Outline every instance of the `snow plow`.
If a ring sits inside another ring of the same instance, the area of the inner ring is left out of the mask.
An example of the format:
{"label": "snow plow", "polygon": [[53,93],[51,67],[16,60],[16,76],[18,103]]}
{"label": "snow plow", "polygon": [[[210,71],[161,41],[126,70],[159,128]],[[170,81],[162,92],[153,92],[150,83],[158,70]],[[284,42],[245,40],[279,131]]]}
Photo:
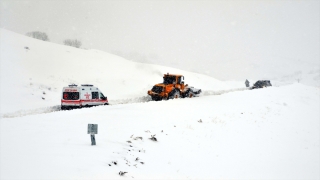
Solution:
{"label": "snow plow", "polygon": [[201,92],[201,89],[197,89],[193,87],[188,86],[188,84],[184,84],[184,77],[183,75],[179,75],[171,74],[168,73],[163,75],[163,83],[161,83],[154,85],[152,89],[147,92],[150,97],[151,95],[152,100],[156,101],[172,99],[181,98],[186,98],[186,97],[190,98],[198,96]]}

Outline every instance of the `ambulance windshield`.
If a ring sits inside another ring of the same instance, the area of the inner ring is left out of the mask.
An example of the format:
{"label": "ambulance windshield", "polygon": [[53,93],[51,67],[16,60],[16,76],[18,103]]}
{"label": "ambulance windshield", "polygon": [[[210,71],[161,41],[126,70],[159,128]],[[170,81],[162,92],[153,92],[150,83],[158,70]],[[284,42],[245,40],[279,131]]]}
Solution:
{"label": "ambulance windshield", "polygon": [[106,100],[105,99],[107,98],[103,95],[104,94],[100,92],[100,99]]}

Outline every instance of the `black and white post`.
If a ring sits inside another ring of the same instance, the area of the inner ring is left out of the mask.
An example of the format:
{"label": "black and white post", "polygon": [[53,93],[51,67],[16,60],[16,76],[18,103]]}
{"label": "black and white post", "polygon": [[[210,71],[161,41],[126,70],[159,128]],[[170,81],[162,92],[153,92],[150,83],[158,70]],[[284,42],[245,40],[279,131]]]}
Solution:
{"label": "black and white post", "polygon": [[96,124],[88,124],[88,134],[92,135],[91,136],[91,145],[96,145],[95,136],[95,134],[98,134],[98,125]]}

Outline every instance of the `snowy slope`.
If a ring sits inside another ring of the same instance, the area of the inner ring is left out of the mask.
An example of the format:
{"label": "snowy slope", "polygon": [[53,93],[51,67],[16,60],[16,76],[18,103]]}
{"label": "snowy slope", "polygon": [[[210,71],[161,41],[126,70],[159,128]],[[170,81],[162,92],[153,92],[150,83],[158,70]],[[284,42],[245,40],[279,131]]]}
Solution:
{"label": "snowy slope", "polygon": [[[111,54],[96,50],[86,50],[55,44],[34,39],[5,30],[1,29],[1,91],[1,114],[22,110],[29,109],[60,105],[60,99],[62,87],[72,83],[79,84],[93,84],[101,89],[108,97],[111,103],[117,102],[117,100],[126,99],[139,98],[147,96],[147,90],[151,89],[153,85],[162,81],[163,73],[184,74],[186,83],[202,90],[223,90],[244,87],[244,83],[240,82],[223,82],[208,76],[189,72],[173,68],[155,65],[133,62]],[[20,100],[23,95],[23,101]]]}
{"label": "snowy slope", "polygon": [[[97,107],[70,111],[63,111],[17,118],[9,118],[1,119],[1,150],[0,157],[1,179],[138,179],[289,179],[319,179],[319,120],[320,116],[319,111],[319,89],[298,84],[281,87],[276,87],[251,91],[232,92],[218,96],[208,96],[191,99],[180,99],[176,100]],[[88,123],[98,123],[97,146],[90,146],[90,135],[86,134]],[[119,170],[128,172],[123,178],[118,175]],[[149,139],[155,133],[158,142],[154,142]],[[133,140],[138,136],[144,139]],[[117,166],[111,163],[117,160]],[[201,118],[202,123],[198,122]]]}
{"label": "snowy slope", "polygon": [[[1,88],[0,151],[0,179],[139,179],[320,179],[320,152],[319,148],[320,136],[320,91],[319,87],[306,86],[299,83],[254,90],[243,90],[243,82],[223,82],[210,77],[167,67],[132,62],[111,54],[95,50],[84,50],[36,40],[1,29]],[[43,112],[42,108],[60,105],[60,95],[62,87],[70,83],[91,83],[96,85],[106,94],[113,105],[65,111]],[[162,80],[162,74],[167,72],[184,74],[187,83],[205,91],[199,98],[179,99],[157,102],[140,102],[136,99],[146,98],[146,92],[154,84]],[[87,127],[89,123],[98,124],[97,145],[91,147]],[[129,172],[123,176],[118,175],[119,171]],[[157,142],[150,140],[151,135],[155,135]],[[143,137],[136,141],[134,137]],[[125,104],[121,102],[132,102]]]}

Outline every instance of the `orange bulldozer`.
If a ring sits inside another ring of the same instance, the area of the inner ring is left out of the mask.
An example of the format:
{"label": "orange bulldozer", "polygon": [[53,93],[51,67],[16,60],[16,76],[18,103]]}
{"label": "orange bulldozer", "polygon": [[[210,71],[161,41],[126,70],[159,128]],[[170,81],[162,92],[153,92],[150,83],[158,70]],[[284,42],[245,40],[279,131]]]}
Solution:
{"label": "orange bulldozer", "polygon": [[172,99],[179,98],[184,98],[188,97],[190,98],[198,96],[201,92],[201,89],[196,89],[193,87],[188,86],[188,84],[184,84],[184,76],[182,75],[170,74],[168,73],[163,75],[163,83],[161,83],[154,85],[152,89],[148,91],[148,95],[150,95],[152,99],[156,101]]}

